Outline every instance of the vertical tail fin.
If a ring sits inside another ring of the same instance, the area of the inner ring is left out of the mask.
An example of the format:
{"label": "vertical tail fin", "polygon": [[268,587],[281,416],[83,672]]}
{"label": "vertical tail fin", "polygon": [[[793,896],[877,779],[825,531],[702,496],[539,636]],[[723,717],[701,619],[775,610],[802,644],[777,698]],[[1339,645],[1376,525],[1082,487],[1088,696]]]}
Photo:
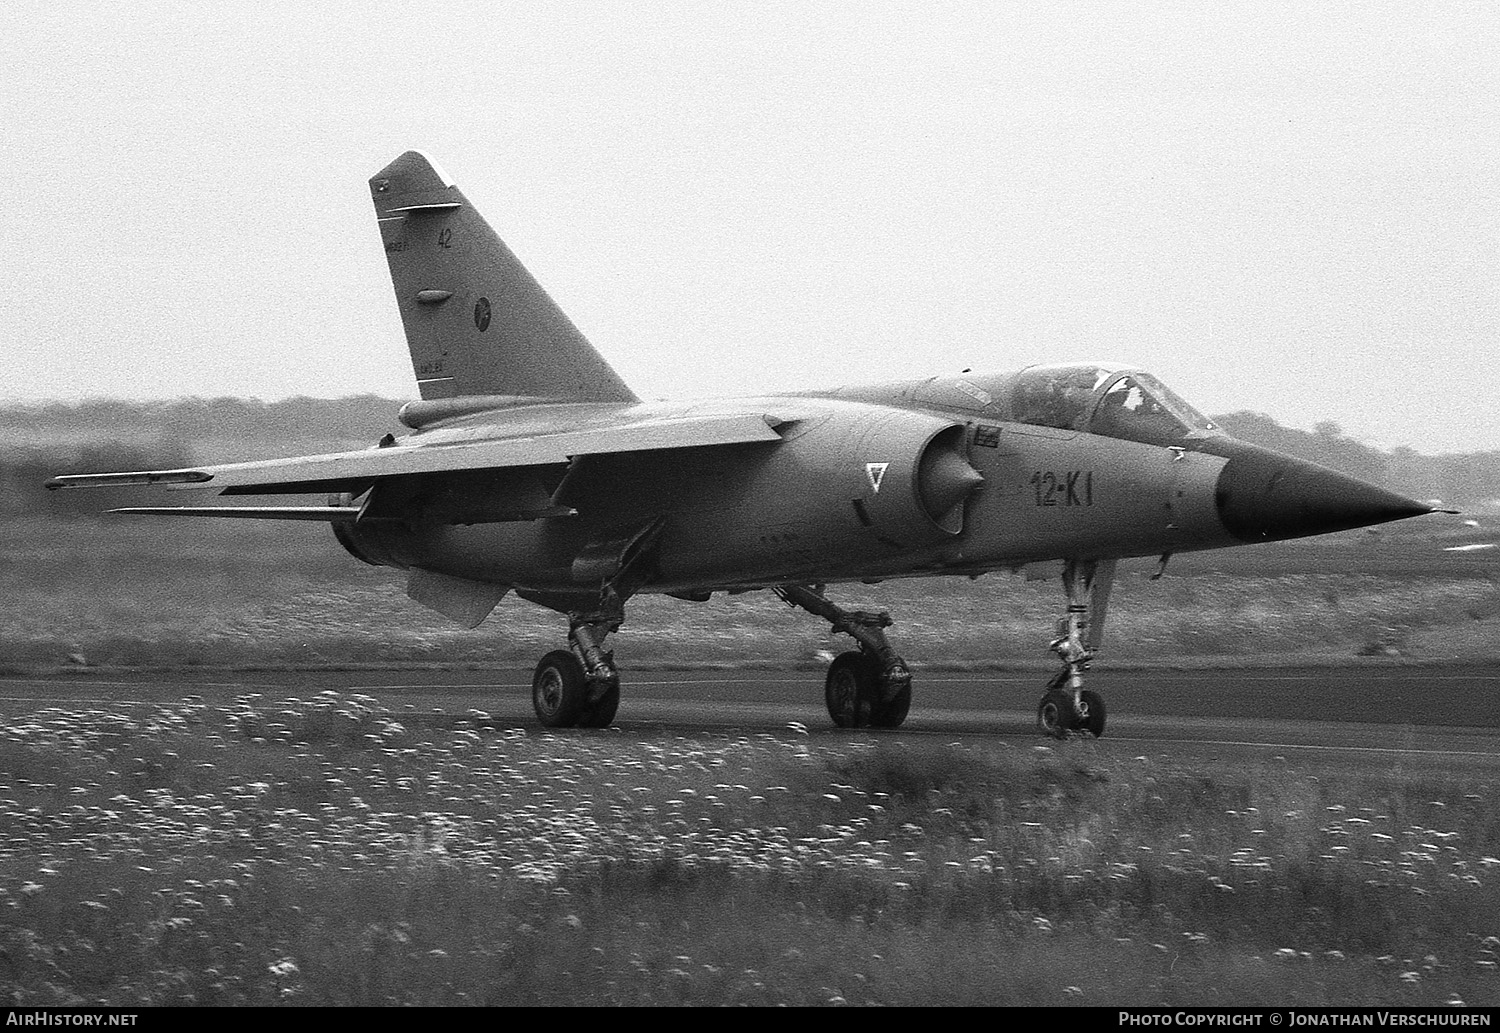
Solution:
{"label": "vertical tail fin", "polygon": [[514,395],[582,401],[635,401],[639,400],[545,292],[451,181],[421,152],[409,150],[370,179],[370,188],[422,399],[436,399],[467,395]]}

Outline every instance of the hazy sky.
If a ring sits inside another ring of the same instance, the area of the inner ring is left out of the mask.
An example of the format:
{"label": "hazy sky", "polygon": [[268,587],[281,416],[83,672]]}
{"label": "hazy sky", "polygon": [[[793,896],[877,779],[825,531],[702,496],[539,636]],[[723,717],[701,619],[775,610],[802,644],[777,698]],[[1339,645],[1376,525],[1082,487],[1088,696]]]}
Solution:
{"label": "hazy sky", "polygon": [[0,396],[12,399],[377,393],[416,396],[365,180],[406,148],[434,155],[567,312],[642,397],[742,394],[1072,359],[1113,358],[1147,367],[1207,412],[1252,408],[1301,428],[1329,418],[1371,444],[1433,451],[1500,447],[1500,11],[1494,3],[1179,3],[613,3],[78,3],[8,0],[0,9],[0,157],[6,163]]}

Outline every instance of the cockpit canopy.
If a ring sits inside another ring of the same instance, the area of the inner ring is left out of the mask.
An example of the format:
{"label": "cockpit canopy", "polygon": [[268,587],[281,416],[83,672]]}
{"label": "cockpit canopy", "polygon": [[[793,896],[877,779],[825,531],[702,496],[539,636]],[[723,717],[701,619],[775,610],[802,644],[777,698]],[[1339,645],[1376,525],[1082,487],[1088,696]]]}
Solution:
{"label": "cockpit canopy", "polygon": [[1221,434],[1220,428],[1148,373],[1126,368],[1085,363],[1031,366],[1016,374],[1009,387],[1010,417],[1015,422],[1084,432],[1152,444],[1175,445],[1186,439]]}

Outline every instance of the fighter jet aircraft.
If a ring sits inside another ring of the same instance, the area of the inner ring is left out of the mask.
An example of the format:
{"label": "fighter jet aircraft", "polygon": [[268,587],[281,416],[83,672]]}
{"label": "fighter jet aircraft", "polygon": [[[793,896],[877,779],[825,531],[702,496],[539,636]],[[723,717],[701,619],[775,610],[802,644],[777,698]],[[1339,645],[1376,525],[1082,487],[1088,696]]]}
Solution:
{"label": "fighter jet aircraft", "polygon": [[534,712],[549,727],[610,725],[620,703],[621,679],[605,639],[620,628],[632,596],[651,592],[699,603],[716,594],[767,590],[829,622],[858,645],[833,660],[824,684],[828,713],[842,727],[897,728],[912,700],[912,673],[885,633],[889,615],[843,609],[825,590],[830,584],[966,575],[1058,563],[1067,604],[1050,644],[1061,665],[1038,704],[1038,727],[1049,736],[1104,733],[1105,702],[1083,684],[1101,637],[1116,561],[1320,534],[1430,513],[1433,508],[1343,474],[1234,439],[1147,372],[1121,364],[1088,362],[762,397],[673,403],[642,402],[562,313],[450,179],[424,154],[411,150],[368,181],[421,396],[398,412],[408,432],[361,451],[171,470],[58,476],[51,488],[139,484],[239,495],[302,493],[330,496],[324,506],[138,507],[114,512],[327,521],[339,542],[360,561],[407,570],[410,597],[470,627],[479,625],[508,591],[567,616],[567,645],[542,656],[533,677]]}

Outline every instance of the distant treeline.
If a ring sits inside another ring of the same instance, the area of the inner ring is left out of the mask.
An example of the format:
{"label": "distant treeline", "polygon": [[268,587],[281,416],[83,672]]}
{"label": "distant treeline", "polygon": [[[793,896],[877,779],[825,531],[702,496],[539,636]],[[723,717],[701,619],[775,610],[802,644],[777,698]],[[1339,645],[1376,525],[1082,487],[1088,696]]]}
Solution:
{"label": "distant treeline", "polygon": [[123,433],[190,442],[207,438],[236,438],[253,442],[351,438],[375,440],[388,431],[400,429],[395,417],[403,402],[368,394],[337,399],[316,399],[301,396],[275,402],[237,398],[192,398],[155,402],[135,402],[96,398],[76,403],[23,403],[0,407],[0,444],[12,437],[75,438],[85,434],[106,441]]}
{"label": "distant treeline", "polygon": [[[299,397],[277,402],[230,398],[143,402],[92,400],[76,403],[14,404],[0,409],[0,514],[97,512],[112,505],[151,504],[142,493],[126,491],[46,492],[42,482],[57,473],[173,468],[201,463],[301,454],[372,444],[386,432],[401,430],[394,417],[402,402],[368,394],[333,400]],[[1421,499],[1440,498],[1452,504],[1473,505],[1500,499],[1500,452],[1424,456],[1407,447],[1381,452],[1344,435],[1339,425],[1326,421],[1310,432],[1284,427],[1265,414],[1243,411],[1214,417],[1234,436],[1334,468]]]}
{"label": "distant treeline", "polygon": [[210,462],[226,462],[349,449],[374,444],[384,433],[403,430],[394,418],[403,402],[367,394],[332,400],[298,397],[276,402],[236,398],[192,398],[154,403],[93,399],[77,403],[14,404],[0,408],[0,515],[97,513],[114,506],[199,503],[207,500],[160,489],[102,489],[50,492],[42,486],[49,477],[61,473],[169,469]]}
{"label": "distant treeline", "polygon": [[1500,451],[1426,456],[1406,446],[1387,451],[1374,449],[1344,435],[1340,426],[1332,422],[1319,423],[1311,432],[1282,427],[1266,414],[1243,411],[1213,417],[1224,429],[1238,438],[1369,480],[1418,499],[1442,499],[1451,504],[1472,505],[1500,500]]}

